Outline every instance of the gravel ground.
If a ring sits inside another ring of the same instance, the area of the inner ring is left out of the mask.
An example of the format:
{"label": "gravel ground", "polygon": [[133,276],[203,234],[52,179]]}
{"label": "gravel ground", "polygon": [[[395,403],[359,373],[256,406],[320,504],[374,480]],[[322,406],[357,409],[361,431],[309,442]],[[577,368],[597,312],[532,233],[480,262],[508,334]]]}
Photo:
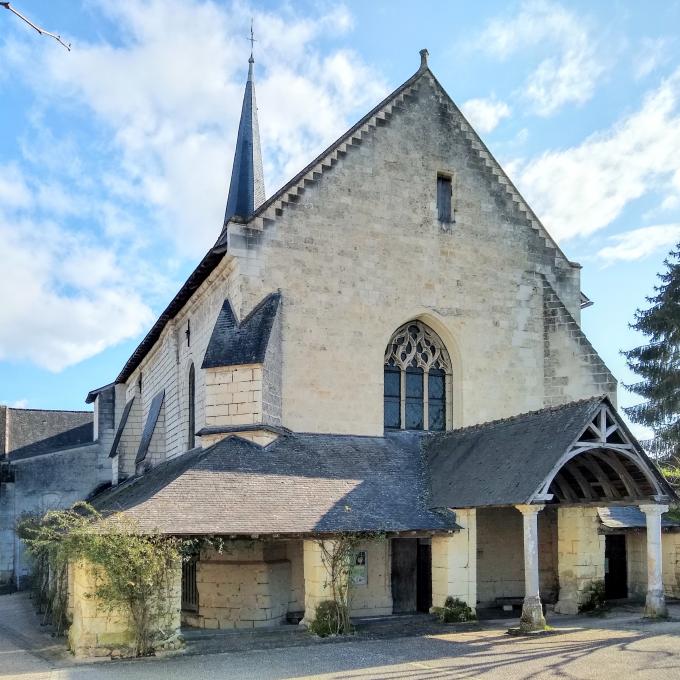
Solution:
{"label": "gravel ground", "polygon": [[0,678],[15,678],[23,680],[91,680],[138,679],[187,680],[213,678],[248,680],[279,680],[297,678],[352,678],[390,680],[435,680],[441,678],[501,678],[505,680],[555,678],[581,679],[680,678],[680,620],[650,624],[641,622],[634,610],[623,611],[604,619],[587,618],[555,620],[556,634],[530,638],[512,638],[505,633],[508,622],[490,622],[475,630],[453,630],[401,637],[361,638],[346,642],[208,654],[199,656],[187,654],[131,661],[78,662],[63,652],[62,647],[38,628],[25,598],[21,596],[1,596],[0,601]]}

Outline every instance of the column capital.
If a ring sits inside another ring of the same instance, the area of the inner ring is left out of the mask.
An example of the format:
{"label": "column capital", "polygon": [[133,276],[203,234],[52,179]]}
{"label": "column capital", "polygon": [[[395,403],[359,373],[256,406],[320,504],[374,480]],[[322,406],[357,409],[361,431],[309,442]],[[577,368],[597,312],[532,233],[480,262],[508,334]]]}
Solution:
{"label": "column capital", "polygon": [[669,506],[662,504],[639,504],[638,506],[641,512],[642,512],[646,515],[661,515],[669,510]]}
{"label": "column capital", "polygon": [[536,514],[544,509],[545,505],[541,504],[520,504],[513,506],[524,515],[529,515]]}

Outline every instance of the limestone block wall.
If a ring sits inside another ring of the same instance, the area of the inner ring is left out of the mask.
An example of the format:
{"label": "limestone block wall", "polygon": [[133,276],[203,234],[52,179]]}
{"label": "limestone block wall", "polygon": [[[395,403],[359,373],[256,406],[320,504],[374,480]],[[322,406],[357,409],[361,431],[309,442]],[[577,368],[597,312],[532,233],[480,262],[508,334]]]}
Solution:
{"label": "limestone block wall", "polygon": [[558,508],[558,558],[559,600],[555,608],[558,613],[576,614],[583,599],[583,594],[589,584],[595,581],[604,579],[605,556],[605,537],[599,533],[600,523],[596,507],[576,507],[574,508]]}
{"label": "limestone block wall", "polygon": [[626,533],[626,556],[627,564],[628,596],[634,598],[642,600],[645,598],[647,590],[646,539],[646,532],[642,531]]}
{"label": "limestone block wall", "polygon": [[[196,575],[199,605],[198,614],[186,613],[184,619],[190,625],[206,628],[253,628],[273,626],[283,623],[290,606],[292,590],[292,570],[286,543],[270,541],[230,541],[222,554],[209,550],[202,551],[198,562]],[[294,557],[294,551],[290,550],[290,557]]]}
{"label": "limestone block wall", "polygon": [[[142,392],[140,396],[141,422],[145,421],[154,395],[165,389],[165,448],[167,459],[185,452],[188,447],[188,424],[189,406],[188,383],[189,367],[193,362],[195,369],[195,419],[196,431],[205,426],[205,376],[200,367],[217,317],[225,298],[229,298],[236,309],[240,308],[241,297],[237,280],[238,263],[229,254],[203,283],[176,317],[167,324],[158,341],[126,382],[126,400],[136,394],[138,378],[142,373]],[[188,338],[186,332],[190,326],[190,333]]]}
{"label": "limestone block wall", "polygon": [[[628,573],[628,585],[630,597],[644,598],[647,591],[647,570],[646,531],[628,532],[626,538]],[[680,533],[674,532],[663,532],[662,537],[662,575],[665,595],[669,597],[680,598]]]}
{"label": "limestone block wall", "polygon": [[[129,413],[128,418],[117,448],[118,470],[119,481],[135,474],[135,461],[141,438],[143,429],[143,413],[141,396],[137,393]],[[117,423],[120,419],[122,413],[117,416]]]}
{"label": "limestone block wall", "polygon": [[367,563],[367,583],[363,585],[356,585],[353,589],[351,612],[351,616],[382,616],[392,614],[391,573],[391,563],[390,540],[377,540],[364,542],[357,546],[357,550],[365,550]]}
{"label": "limestone block wall", "polygon": [[288,612],[304,612],[305,606],[305,589],[304,566],[304,544],[302,540],[293,540],[289,541],[285,541],[286,556],[291,565],[290,580],[290,591],[288,607]]}
{"label": "limestone block wall", "polygon": [[451,535],[433,536],[431,545],[432,553],[432,599],[434,607],[442,607],[447,596],[451,596],[465,602],[474,610],[477,606],[477,548],[478,532],[476,510],[469,509],[465,510],[456,510],[456,521],[463,529]]}
{"label": "limestone block wall", "polygon": [[[492,605],[497,598],[508,597],[525,597],[523,543],[523,519],[521,513],[514,508],[477,508],[477,599],[481,606]],[[544,602],[552,602],[556,600],[557,590],[557,511],[553,508],[545,508],[538,515],[539,561],[539,584],[541,597]]]}
{"label": "limestone block wall", "polygon": [[205,369],[205,422],[206,426],[248,425],[261,422],[263,417],[262,399],[263,377],[263,364],[253,364],[240,366],[209,369]]}
{"label": "limestone block wall", "polygon": [[[97,599],[90,596],[95,592],[97,579],[101,577],[90,563],[81,562],[70,564],[69,584],[72,588],[70,595],[72,611],[72,622],[68,633],[69,647],[76,656],[129,656],[133,654],[134,632],[126,611],[121,610],[107,611]],[[163,615],[156,620],[153,625],[159,632],[157,644],[159,648],[176,646],[176,637],[180,631],[181,569],[179,563],[174,572],[171,584],[164,597],[167,603]]]}
{"label": "limestone block wall", "polygon": [[166,459],[166,409],[165,398],[161,407],[149,445],[144,464],[154,466],[162,462]]}
{"label": "limestone block wall", "polygon": [[598,394],[607,394],[615,406],[617,402],[617,381],[581,330],[579,325],[549,284],[544,278],[544,316],[545,338],[544,373],[544,406],[555,405]]}
{"label": "limestone block wall", "polygon": [[[236,225],[230,228],[230,251],[246,264],[241,271],[243,306],[248,309],[270,291],[280,288],[284,294],[283,337],[283,424],[294,430],[380,435],[383,431],[383,352],[392,332],[410,318],[420,318],[440,334],[453,358],[453,426],[465,425],[542,407],[544,403],[544,339],[542,278],[537,273],[551,267],[566,309],[578,310],[578,269],[573,267],[521,218],[511,200],[505,200],[502,187],[470,147],[468,140],[443,112],[436,93],[425,83],[420,92],[385,124],[343,153],[336,164],[252,238]],[[442,228],[436,214],[436,173],[446,172],[454,176],[455,224]]]}

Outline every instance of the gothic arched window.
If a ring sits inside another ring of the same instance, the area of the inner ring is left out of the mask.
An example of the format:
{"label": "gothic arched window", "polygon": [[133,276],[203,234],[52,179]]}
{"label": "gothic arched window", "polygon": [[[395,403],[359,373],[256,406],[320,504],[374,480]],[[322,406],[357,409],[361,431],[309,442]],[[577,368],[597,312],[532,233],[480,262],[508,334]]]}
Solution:
{"label": "gothic arched window", "polygon": [[188,381],[188,449],[194,448],[195,444],[195,371],[193,363],[192,363],[189,370]]}
{"label": "gothic arched window", "polygon": [[440,338],[428,327],[420,321],[411,321],[399,328],[392,337],[385,351],[384,366],[384,429],[397,429],[442,431],[446,429],[448,402],[447,395],[451,373],[451,364],[449,356]]}

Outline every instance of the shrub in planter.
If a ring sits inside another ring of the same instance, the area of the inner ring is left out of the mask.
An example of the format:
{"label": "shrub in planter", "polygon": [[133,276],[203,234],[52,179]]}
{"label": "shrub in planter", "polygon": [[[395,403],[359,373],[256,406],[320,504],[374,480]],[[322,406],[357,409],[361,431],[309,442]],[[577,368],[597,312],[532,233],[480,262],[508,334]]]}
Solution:
{"label": "shrub in planter", "polygon": [[342,618],[340,609],[337,603],[333,600],[324,600],[317,605],[315,612],[315,617],[308,628],[310,632],[321,637],[340,634],[342,630]]}
{"label": "shrub in planter", "polygon": [[595,615],[603,613],[608,609],[607,605],[605,589],[605,584],[603,580],[593,581],[587,585],[583,592],[582,600],[579,606],[579,613],[586,613]]}
{"label": "shrub in planter", "polygon": [[437,607],[433,609],[433,613],[440,622],[445,623],[457,623],[473,621],[477,619],[476,615],[470,607],[464,602],[449,595],[446,599],[443,607]]}

